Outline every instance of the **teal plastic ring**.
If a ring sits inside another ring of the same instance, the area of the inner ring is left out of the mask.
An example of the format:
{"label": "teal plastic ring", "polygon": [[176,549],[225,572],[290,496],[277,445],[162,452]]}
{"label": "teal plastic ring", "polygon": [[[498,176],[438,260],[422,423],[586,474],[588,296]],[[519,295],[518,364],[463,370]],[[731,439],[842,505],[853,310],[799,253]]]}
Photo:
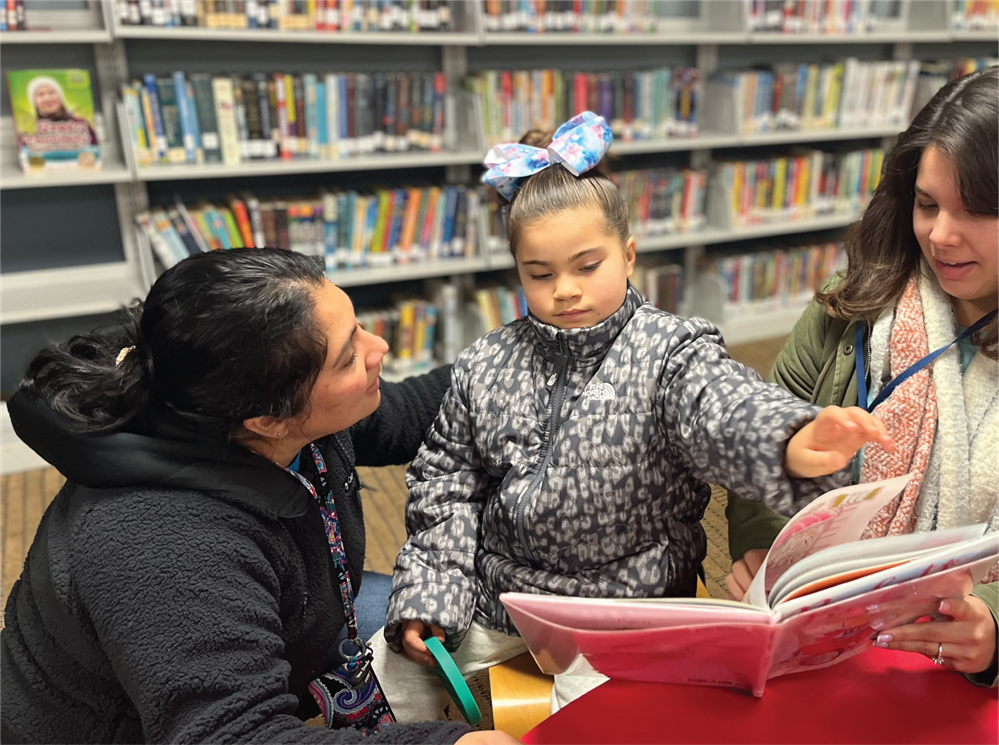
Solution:
{"label": "teal plastic ring", "polygon": [[469,724],[473,726],[478,725],[482,718],[480,710],[467,684],[453,660],[440,641],[436,637],[432,636],[424,640],[427,647],[437,662],[435,669],[449,695],[456,704],[460,712]]}

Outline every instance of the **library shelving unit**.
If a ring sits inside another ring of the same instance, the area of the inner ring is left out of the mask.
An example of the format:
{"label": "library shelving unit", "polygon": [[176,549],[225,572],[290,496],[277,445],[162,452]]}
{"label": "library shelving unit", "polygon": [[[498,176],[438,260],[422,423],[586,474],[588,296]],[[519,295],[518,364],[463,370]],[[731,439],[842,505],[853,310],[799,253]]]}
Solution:
{"label": "library shelving unit", "polygon": [[[39,256],[41,268],[3,273],[2,324],[12,324],[109,312],[144,293],[157,274],[157,263],[132,218],[150,206],[150,187],[176,181],[182,198],[188,189],[211,190],[214,179],[249,191],[271,179],[307,174],[338,174],[341,181],[371,172],[388,181],[396,170],[443,172],[446,183],[471,183],[486,146],[480,109],[461,84],[475,68],[554,67],[561,69],[643,69],[651,66],[658,49],[697,68],[702,85],[720,68],[763,63],[767,57],[810,62],[849,54],[873,61],[969,55],[969,42],[993,57],[998,36],[994,32],[953,30],[954,0],[898,0],[894,14],[867,34],[777,34],[751,30],[748,0],[660,1],[660,5],[675,5],[678,13],[660,24],[655,34],[522,33],[487,30],[486,4],[479,0],[453,3],[453,31],[348,33],[122,25],[111,0],[81,0],[79,11],[46,11],[42,5],[28,5],[28,26],[30,30],[0,34],[5,68],[87,66],[94,69],[101,116],[103,171],[32,178],[22,175],[17,167],[10,113],[1,120],[0,189],[32,191],[42,201],[46,194],[81,185],[113,189],[122,249],[120,260],[50,268]],[[168,64],[192,73],[202,69],[256,72],[284,66],[289,69],[308,55],[314,68],[363,70],[367,61],[387,69],[385,59],[431,61],[447,78],[448,113],[444,151],[379,154],[335,160],[256,161],[230,165],[136,165],[120,95],[121,85],[148,71],[144,51],[157,45],[162,75]],[[857,140],[887,144],[905,125],[747,134],[723,119],[702,118],[697,138],[617,142],[611,152],[645,167],[642,158],[686,156],[689,167],[707,168],[715,150]],[[857,217],[837,214],[808,220],[733,228],[710,223],[698,233],[639,237],[640,252],[682,251],[688,304],[699,257],[708,245],[842,227]],[[334,272],[330,278],[347,287],[367,286],[390,296],[389,282],[451,277],[462,289],[472,286],[477,273],[511,268],[507,251],[488,251],[488,235],[481,236],[478,256],[407,265]],[[720,321],[728,344],[788,333],[799,311],[795,309],[737,322]],[[90,65],[73,64],[90,45],[93,57]],[[35,48],[53,53],[45,64]],[[67,241],[73,237],[73,225],[65,225]]]}

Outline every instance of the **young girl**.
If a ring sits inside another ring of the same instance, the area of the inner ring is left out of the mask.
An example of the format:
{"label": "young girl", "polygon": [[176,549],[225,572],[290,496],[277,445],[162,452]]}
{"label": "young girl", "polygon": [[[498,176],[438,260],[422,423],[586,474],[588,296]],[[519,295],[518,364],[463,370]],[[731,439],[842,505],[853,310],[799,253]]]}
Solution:
{"label": "young girl", "polygon": [[419,662],[431,664],[423,639],[430,632],[442,639],[465,675],[520,653],[525,648],[498,597],[511,591],[611,598],[693,596],[707,541],[700,522],[710,497],[708,482],[723,484],[788,513],[850,478],[845,466],[858,447],[871,438],[892,445],[877,421],[859,409],[818,409],[761,380],[754,372],[728,358],[717,329],[701,319],[685,320],[651,307],[628,283],[636,257],[625,204],[613,183],[593,170],[610,145],[611,131],[603,119],[587,111],[561,126],[546,149],[520,144],[501,145],[489,153],[484,181],[510,200],[508,234],[531,314],[489,334],[459,355],[440,411],[408,473],[407,542],[398,556],[383,640],[373,639],[380,680],[394,682],[385,692],[401,721],[431,715],[439,693],[431,670],[377,648],[386,644]]}

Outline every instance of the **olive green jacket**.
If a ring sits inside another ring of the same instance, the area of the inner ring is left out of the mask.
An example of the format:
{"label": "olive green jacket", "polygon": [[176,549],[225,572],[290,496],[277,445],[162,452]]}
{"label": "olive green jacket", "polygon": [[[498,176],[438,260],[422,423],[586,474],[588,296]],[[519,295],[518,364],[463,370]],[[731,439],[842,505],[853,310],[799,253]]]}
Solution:
{"label": "olive green jacket", "polygon": [[[814,301],[807,307],[777,359],[769,379],[802,399],[820,406],[838,405],[843,407],[856,406],[858,402],[854,343],[857,323],[832,318],[821,305]],[[726,514],[729,524],[729,544],[732,560],[737,561],[750,549],[768,549],[788,519],[774,512],[759,502],[746,500],[730,492]],[[975,586],[973,593],[989,607],[995,617],[999,617],[999,584],[992,583]],[[998,681],[994,664],[992,669],[968,678],[977,684],[997,686]]]}

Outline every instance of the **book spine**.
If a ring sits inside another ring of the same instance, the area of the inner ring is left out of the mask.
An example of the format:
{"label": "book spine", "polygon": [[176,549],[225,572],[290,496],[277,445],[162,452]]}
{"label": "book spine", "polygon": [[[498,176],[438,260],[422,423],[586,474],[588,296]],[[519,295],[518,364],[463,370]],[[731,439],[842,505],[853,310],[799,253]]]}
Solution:
{"label": "book spine", "polygon": [[201,144],[204,154],[205,162],[214,163],[223,161],[216,114],[216,107],[214,99],[211,78],[206,74],[196,74],[191,76],[191,85],[194,91],[195,107],[201,135]]}
{"label": "book spine", "polygon": [[196,125],[191,122],[195,113],[191,110],[187,96],[187,82],[182,71],[173,72],[173,91],[176,102],[180,124],[183,147],[186,163],[196,163],[196,149],[194,129]]}
{"label": "book spine", "polygon": [[239,132],[236,121],[234,90],[232,78],[223,76],[212,79],[212,87],[216,110],[216,120],[218,124],[222,159],[226,165],[238,165],[241,161]]}

